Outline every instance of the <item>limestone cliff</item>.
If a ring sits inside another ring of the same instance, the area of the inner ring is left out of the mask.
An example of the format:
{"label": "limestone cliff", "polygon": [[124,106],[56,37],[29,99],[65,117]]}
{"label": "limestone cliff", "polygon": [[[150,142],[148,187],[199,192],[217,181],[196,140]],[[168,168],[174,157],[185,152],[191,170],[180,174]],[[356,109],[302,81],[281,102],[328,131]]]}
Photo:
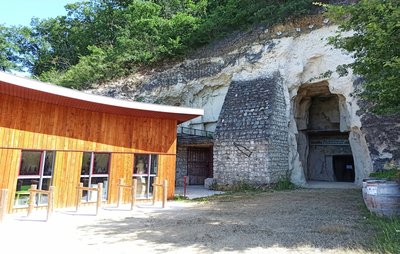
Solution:
{"label": "limestone cliff", "polygon": [[[369,172],[380,169],[388,160],[399,164],[400,120],[395,118],[384,118],[385,124],[381,124],[381,119],[366,112],[364,103],[360,103],[353,95],[354,89],[359,83],[359,78],[351,74],[341,78],[336,71],[336,66],[353,62],[352,56],[346,53],[327,45],[327,38],[335,34],[337,28],[321,16],[312,16],[300,21],[270,28],[260,28],[248,33],[240,33],[210,45],[196,52],[186,60],[164,69],[151,71],[96,87],[88,92],[124,99],[172,105],[203,108],[205,112],[204,116],[185,123],[188,127],[216,132],[214,151],[214,176],[222,183],[231,183],[239,181],[247,181],[260,184],[277,181],[281,176],[290,175],[293,182],[303,185],[307,179],[307,156],[310,148],[309,141],[302,141],[305,135],[301,126],[309,123],[310,94],[324,96],[328,94],[337,95],[338,101],[337,119],[331,116],[333,122],[337,123],[339,132],[348,133],[348,141],[354,159],[355,175],[354,182],[360,184]],[[305,84],[308,88],[299,92]],[[324,85],[328,91],[322,92]],[[305,148],[299,148],[306,143]]]}

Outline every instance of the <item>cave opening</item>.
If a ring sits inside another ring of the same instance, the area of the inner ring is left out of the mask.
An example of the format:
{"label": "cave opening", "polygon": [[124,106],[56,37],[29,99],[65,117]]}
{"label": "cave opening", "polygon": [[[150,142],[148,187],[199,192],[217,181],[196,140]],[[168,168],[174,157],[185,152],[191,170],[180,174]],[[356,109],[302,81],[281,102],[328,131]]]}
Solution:
{"label": "cave opening", "polygon": [[308,84],[303,84],[299,89],[294,101],[294,111],[298,132],[297,137],[298,151],[304,172],[307,181],[351,182],[355,181],[355,172],[353,156],[349,141],[349,132],[340,130],[341,121],[340,104],[343,100],[340,95],[332,94],[329,90],[328,82],[323,82]]}

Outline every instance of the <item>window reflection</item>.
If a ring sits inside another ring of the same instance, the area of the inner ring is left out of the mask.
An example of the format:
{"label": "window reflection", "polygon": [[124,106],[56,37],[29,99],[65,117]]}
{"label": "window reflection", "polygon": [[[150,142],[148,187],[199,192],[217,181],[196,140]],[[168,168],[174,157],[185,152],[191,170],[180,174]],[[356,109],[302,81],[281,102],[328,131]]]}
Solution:
{"label": "window reflection", "polygon": [[148,195],[148,187],[147,189],[148,183],[148,177],[142,176],[135,176],[134,179],[137,179],[137,197],[140,198],[146,198]]}
{"label": "window reflection", "polygon": [[150,174],[158,175],[157,174],[158,168],[158,164],[157,155],[151,155],[151,163]]}
{"label": "window reflection", "polygon": [[[39,190],[48,190],[52,183],[52,176],[54,167],[55,155],[55,151],[21,151],[21,160],[19,174],[17,181],[14,206],[25,206],[28,204],[29,194],[29,190],[32,184],[35,184]],[[47,195],[38,194],[36,200],[38,205],[43,204],[47,204]]]}
{"label": "window reflection", "polygon": [[46,152],[45,157],[45,161],[43,169],[43,175],[46,176],[51,176],[53,171],[54,165],[54,157],[55,153],[53,152]]}
{"label": "window reflection", "polygon": [[21,160],[20,175],[39,175],[41,156],[42,152],[38,151],[23,151],[21,156]]}
{"label": "window reflection", "polygon": [[135,158],[135,174],[141,175],[143,174],[147,174],[148,170],[148,160],[149,156],[147,155],[137,155]]}
{"label": "window reflection", "polygon": [[96,153],[94,157],[94,167],[93,174],[108,174],[109,162],[110,154],[98,153]]}
{"label": "window reflection", "polygon": [[[107,153],[84,152],[83,155],[80,181],[83,185],[85,187],[97,188],[99,183],[103,183],[103,189],[102,198],[107,200],[108,196],[107,194],[108,192],[109,165],[111,154]],[[96,192],[83,191],[82,200],[87,202],[96,201],[97,197]]]}
{"label": "window reflection", "polygon": [[154,178],[157,174],[158,170],[158,155],[141,154],[137,154],[139,155],[135,155],[133,175],[133,179],[137,179],[137,198],[150,198],[152,193],[153,187]]}
{"label": "window reflection", "polygon": [[91,154],[93,154],[89,152],[85,152],[83,153],[82,166],[81,171],[81,175],[89,175],[91,164]]}

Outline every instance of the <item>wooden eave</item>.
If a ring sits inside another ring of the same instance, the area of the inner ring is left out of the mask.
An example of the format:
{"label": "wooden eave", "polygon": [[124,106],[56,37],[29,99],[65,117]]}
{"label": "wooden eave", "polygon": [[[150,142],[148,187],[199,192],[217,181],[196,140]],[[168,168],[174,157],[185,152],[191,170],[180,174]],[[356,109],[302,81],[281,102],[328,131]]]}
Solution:
{"label": "wooden eave", "polygon": [[147,117],[169,119],[177,120],[178,124],[203,115],[204,109],[197,109],[181,107],[169,106],[155,104],[127,101],[108,97],[85,93],[75,90],[46,83],[1,72],[0,73],[0,93],[27,99],[45,102],[62,106],[72,107],[97,112],[101,112],[113,114],[142,117]]}

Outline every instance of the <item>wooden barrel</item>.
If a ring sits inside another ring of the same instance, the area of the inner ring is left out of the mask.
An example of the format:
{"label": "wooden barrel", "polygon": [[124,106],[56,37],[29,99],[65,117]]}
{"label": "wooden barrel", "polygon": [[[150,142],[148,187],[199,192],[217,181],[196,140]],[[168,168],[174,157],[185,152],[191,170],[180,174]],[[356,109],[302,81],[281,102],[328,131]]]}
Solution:
{"label": "wooden barrel", "polygon": [[374,178],[370,178],[366,179],[363,179],[362,186],[362,195],[365,202],[366,202],[367,197],[368,199],[366,191],[367,190],[366,185],[367,187],[367,180],[370,184],[371,183],[374,181],[381,181],[381,180]]}
{"label": "wooden barrel", "polygon": [[363,198],[366,205],[369,210],[379,216],[391,217],[396,216],[400,216],[400,183],[395,181],[383,180],[363,180]]}

